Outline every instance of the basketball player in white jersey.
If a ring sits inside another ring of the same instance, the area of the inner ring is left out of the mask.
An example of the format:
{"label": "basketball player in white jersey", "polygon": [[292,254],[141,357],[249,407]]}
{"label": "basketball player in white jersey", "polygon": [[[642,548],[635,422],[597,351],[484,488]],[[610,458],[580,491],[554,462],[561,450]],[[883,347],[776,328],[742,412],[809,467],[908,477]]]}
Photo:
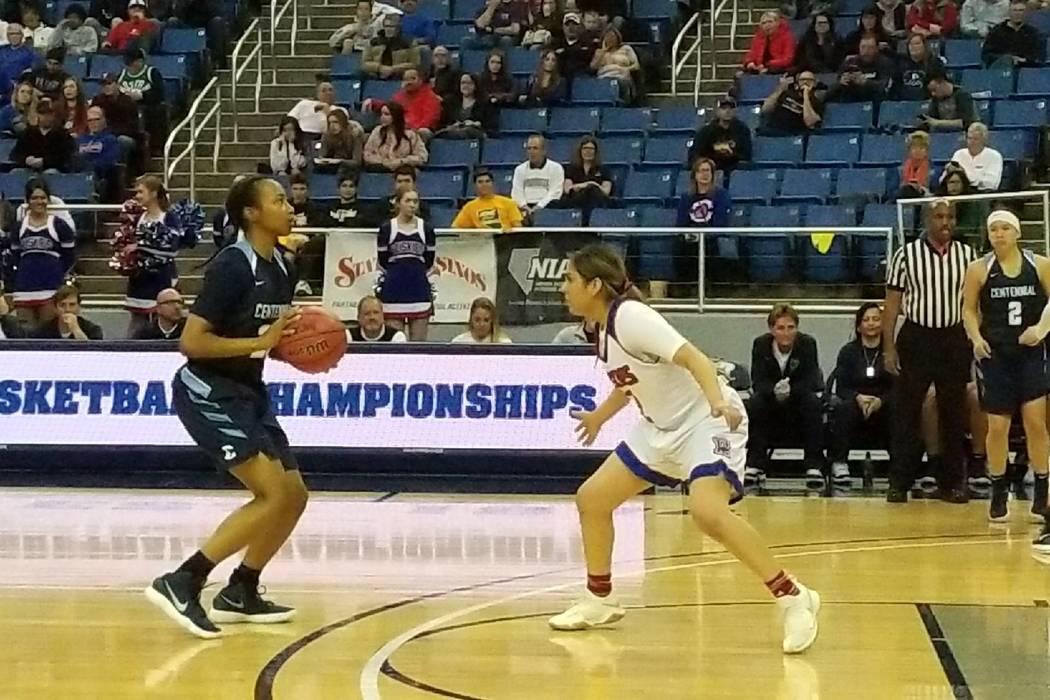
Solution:
{"label": "basketball player in white jersey", "polygon": [[709,358],[681,336],[662,316],[642,302],[628,279],[623,261],[608,247],[593,244],[575,253],[561,285],[570,312],[598,326],[597,352],[616,388],[594,411],[577,413],[577,432],[585,446],[593,442],[604,424],[633,400],[642,416],[633,430],[577,492],[576,500],[580,517],[587,570],[587,591],[581,599],[548,622],[555,630],[581,630],[618,621],[626,612],[612,595],[611,562],[614,535],[612,512],[623,503],[654,484],[668,486],[689,483],[689,511],[701,531],[722,544],[764,583],[784,613],[784,653],[803,652],[817,639],[820,596],[792,578],[777,564],[758,532],[728,508],[744,495],[740,477],[744,467],[747,424],[743,405],[738,395],[720,380]]}

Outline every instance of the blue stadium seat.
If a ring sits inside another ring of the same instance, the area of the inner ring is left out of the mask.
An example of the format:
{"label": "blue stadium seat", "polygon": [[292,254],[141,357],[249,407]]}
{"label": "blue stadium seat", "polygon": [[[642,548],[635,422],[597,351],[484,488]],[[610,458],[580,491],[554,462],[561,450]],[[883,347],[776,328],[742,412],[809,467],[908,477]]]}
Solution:
{"label": "blue stadium seat", "polygon": [[898,165],[903,162],[905,155],[905,141],[903,135],[871,134],[865,134],[862,139],[861,155],[858,162],[862,165]]}
{"label": "blue stadium seat", "polygon": [[[596,209],[592,211],[590,222],[590,228],[629,228],[639,226],[637,214],[636,210],[632,208],[626,208],[622,209]],[[605,236],[603,233],[603,240]]]}
{"label": "blue stadium seat", "polygon": [[60,173],[56,174],[46,174],[44,177],[51,189],[52,194],[68,203],[88,203],[94,199],[95,193],[93,178],[92,174],[76,173]]}
{"label": "blue stadium seat", "polygon": [[118,76],[124,67],[122,56],[118,56],[103,54],[96,54],[92,57],[90,69],[89,77],[97,80],[107,73],[112,73]]}
{"label": "blue stadium seat", "polygon": [[947,68],[953,69],[979,68],[982,64],[981,52],[982,48],[982,43],[980,39],[948,39],[943,42],[943,50]]}
{"label": "blue stadium seat", "polygon": [[914,101],[885,101],[880,104],[878,126],[884,128],[915,129],[918,125],[918,117],[922,113],[926,103]]}
{"label": "blue stadium seat", "polygon": [[[309,181],[308,181],[311,199],[316,201],[321,200],[334,200],[339,198],[338,191],[338,176],[331,174],[321,174],[315,173],[309,176]],[[387,182],[388,194],[392,192],[392,178],[388,178]]]}
{"label": "blue stadium seat", "polygon": [[390,175],[382,173],[366,173],[361,173],[358,183],[358,198],[364,200],[375,200],[382,199],[391,195],[393,191],[393,180]]}
{"label": "blue stadium seat", "polygon": [[552,160],[559,163],[566,163],[570,162],[579,142],[577,138],[566,136],[548,139],[547,144],[548,157]]}
{"label": "blue stadium seat", "polygon": [[836,14],[849,16],[860,15],[864,9],[868,8],[871,4],[868,0],[843,0],[836,4]]}
{"label": "blue stadium seat", "polygon": [[458,210],[454,207],[435,205],[430,207],[430,218],[428,222],[436,228],[451,228],[453,222]]}
{"label": "blue stadium seat", "polygon": [[1005,99],[1014,91],[1013,69],[966,69],[961,72],[961,85],[976,99]]}
{"label": "blue stadium seat", "polygon": [[752,132],[760,126],[761,120],[761,105],[742,105],[738,107],[737,114],[737,118],[741,120]]}
{"label": "blue stadium seat", "polygon": [[859,134],[816,134],[809,137],[806,153],[805,164],[820,165],[852,165],[860,159],[860,145],[861,139]]}
{"label": "blue stadium seat", "polygon": [[452,20],[456,22],[464,22],[471,23],[480,13],[485,6],[485,0],[455,0],[453,8]]}
{"label": "blue stadium seat", "polygon": [[417,11],[419,14],[434,20],[441,22],[449,20],[451,16],[451,0],[423,0],[419,4]]}
{"label": "blue stadium seat", "polygon": [[804,216],[804,225],[810,227],[822,226],[837,227],[852,227],[856,225],[856,213],[854,207],[839,205],[814,205],[807,207]]}
{"label": "blue stadium seat", "polygon": [[525,160],[524,142],[521,137],[486,138],[483,146],[481,162],[486,165],[517,165]]}
{"label": "blue stadium seat", "polygon": [[1044,68],[1021,68],[1018,73],[1017,88],[1015,93],[1019,96],[1050,96],[1050,67]]}
{"label": "blue stadium seat", "polygon": [[437,40],[436,44],[445,46],[451,50],[459,48],[467,37],[474,35],[473,25],[442,23],[438,29]]}
{"label": "blue stadium seat", "polygon": [[653,125],[653,111],[649,108],[607,107],[602,110],[600,126],[602,135],[613,134],[646,134]]}
{"label": "blue stadium seat", "polygon": [[619,85],[616,80],[595,78],[575,78],[572,83],[572,103],[584,105],[616,105],[621,102]]}
{"label": "blue stadium seat", "polygon": [[[829,249],[824,254],[819,251],[808,236],[802,236],[803,268],[805,278],[810,281],[824,283],[849,282],[848,236],[840,234],[835,236]],[[806,226],[851,227],[855,225],[855,213],[852,208],[840,206],[812,206],[807,209],[804,220]]]}
{"label": "blue stadium seat", "polygon": [[333,80],[333,85],[336,104],[345,106],[358,105],[361,101],[361,95],[362,81],[358,80],[352,80],[340,79],[338,80]]}
{"label": "blue stadium seat", "polygon": [[571,209],[554,209],[546,208],[538,211],[533,214],[533,227],[542,228],[546,227],[555,228],[561,228],[578,227],[582,226],[582,211]]}
{"label": "blue stadium seat", "polygon": [[832,178],[830,169],[794,170],[784,178],[780,192],[776,199],[777,202],[800,201],[822,203],[828,199],[831,193]]}
{"label": "blue stadium seat", "polygon": [[[748,275],[751,282],[758,283],[774,283],[784,281],[792,269],[789,263],[792,257],[793,236],[787,233],[773,234],[762,234],[754,233],[746,236],[745,240],[748,265]],[[752,225],[754,225],[754,211],[752,211]]]}
{"label": "blue stadium seat", "polygon": [[677,210],[672,208],[658,207],[643,207],[640,211],[640,226],[648,228],[672,228],[675,226],[677,217]]}
{"label": "blue stadium seat", "polygon": [[840,202],[869,201],[879,201],[885,197],[887,188],[886,173],[885,169],[879,168],[858,168],[839,170],[835,191],[835,197]]}
{"label": "blue stadium seat", "polygon": [[70,76],[82,80],[88,76],[89,65],[88,56],[67,56],[63,63],[63,68]]}
{"label": "blue stadium seat", "polygon": [[747,205],[738,205],[733,207],[730,216],[730,226],[735,227],[746,227],[750,225],[750,219],[751,207]]}
{"label": "blue stadium seat", "polygon": [[352,54],[337,54],[332,57],[330,68],[330,75],[334,78],[354,78],[359,77],[362,73],[361,69],[362,59],[361,54],[355,52]]}
{"label": "blue stadium seat", "polygon": [[532,75],[535,71],[541,56],[542,52],[520,47],[514,47],[509,50],[507,54],[508,68],[512,75],[519,77],[526,77]]}
{"label": "blue stadium seat", "polygon": [[989,142],[992,147],[999,151],[1005,161],[1019,161],[1030,159],[1035,153],[1037,141],[1037,133],[1030,130],[1010,129],[1008,130],[993,130],[989,132]]}
{"label": "blue stadium seat", "polygon": [[462,49],[460,53],[459,64],[462,71],[477,75],[485,71],[488,54],[488,50],[470,49]]}
{"label": "blue stadium seat", "polygon": [[[870,203],[865,206],[861,225],[868,227],[888,227],[897,230],[897,207],[893,204],[884,204]],[[905,227],[910,228],[914,223],[915,206],[904,206],[903,210]]]}
{"label": "blue stadium seat", "polygon": [[606,172],[613,185],[612,192],[612,197],[619,197],[623,191],[626,180],[631,170],[631,166],[621,165],[612,165],[606,164],[605,167]]}
{"label": "blue stadium seat", "polygon": [[9,163],[12,150],[17,142],[16,139],[10,138],[0,138],[0,163]]}
{"label": "blue stadium seat", "polygon": [[461,168],[467,167],[472,168],[480,162],[480,142],[476,140],[467,140],[445,139],[438,138],[430,141],[428,145],[429,157],[427,164],[427,168],[446,168],[450,167]]}
{"label": "blue stadium seat", "polygon": [[674,0],[633,0],[632,5],[632,18],[643,20],[666,20],[677,16],[677,7]]}
{"label": "blue stadium seat", "polygon": [[797,43],[801,40],[808,28],[811,22],[810,18],[804,18],[802,19],[796,19],[788,21],[791,32]]}
{"label": "blue stadium seat", "polygon": [[537,109],[522,109],[518,110],[510,109],[501,110],[499,116],[499,132],[503,135],[544,133],[547,129],[547,123],[549,111],[546,107]]}
{"label": "blue stadium seat", "polygon": [[960,148],[965,147],[964,136],[959,132],[935,132],[931,134],[930,147],[930,159],[931,163],[945,163],[951,160],[952,155]]}
{"label": "blue stadium seat", "polygon": [[703,110],[691,107],[676,107],[670,106],[660,108],[656,116],[656,123],[653,130],[654,134],[663,134],[671,132],[694,134],[703,123],[702,118]]}
{"label": "blue stadium seat", "polygon": [[11,202],[20,202],[24,201],[24,193],[25,185],[28,179],[28,171],[24,170],[18,170],[5,173],[0,173],[0,194],[2,194],[3,198]]}
{"label": "blue stadium seat", "polygon": [[744,104],[761,102],[776,89],[779,80],[779,76],[773,75],[743,75],[739,80],[738,87],[737,101]]}
{"label": "blue stadium seat", "polygon": [[417,187],[428,202],[435,200],[444,200],[451,206],[456,205],[465,195],[466,182],[462,171],[433,171],[423,170],[418,173]]}
{"label": "blue stadium seat", "polygon": [[513,172],[515,167],[505,166],[489,167],[489,169],[492,175],[497,193],[501,194],[505,196],[510,196],[512,190]]}
{"label": "blue stadium seat", "polygon": [[624,186],[623,201],[630,202],[647,203],[662,202],[671,198],[675,180],[676,172],[671,170],[650,170],[646,171],[634,171],[629,174]]}
{"label": "blue stadium seat", "polygon": [[177,55],[154,55],[150,56],[149,63],[155,67],[166,80],[170,80],[175,79],[184,82],[189,79],[189,72],[190,66],[185,55],[179,54]]}
{"label": "blue stadium seat", "polygon": [[645,154],[643,162],[647,165],[683,167],[685,162],[691,138],[683,135],[672,135],[670,136],[655,136],[648,139],[645,146]]}
{"label": "blue stadium seat", "polygon": [[641,162],[644,142],[643,138],[639,136],[611,136],[600,140],[601,157],[603,164],[612,165],[633,165]]}
{"label": "blue stadium seat", "polygon": [[386,101],[390,101],[401,86],[399,81],[369,80],[362,83],[361,96],[362,100],[371,98]]}
{"label": "blue stadium seat", "polygon": [[775,170],[742,170],[734,173],[730,179],[729,186],[729,193],[733,203],[752,202],[759,202],[766,204],[771,202],[777,191],[779,173]]}
{"label": "blue stadium seat", "polygon": [[873,103],[868,102],[861,103],[831,103],[826,105],[821,124],[821,129],[825,131],[866,131],[873,127],[874,113]]}
{"label": "blue stadium seat", "polygon": [[757,228],[770,227],[796,227],[801,225],[801,207],[797,204],[771,206],[761,205],[752,207],[750,211],[750,225]]}
{"label": "blue stadium seat", "polygon": [[170,28],[166,28],[161,36],[160,52],[166,54],[203,54],[207,49],[206,33],[204,29],[186,28]]}
{"label": "blue stadium seat", "polygon": [[1045,35],[1050,34],[1050,10],[1037,10],[1039,11],[1029,12],[1026,17],[1026,22],[1036,28],[1041,34]]}
{"label": "blue stadium seat", "polygon": [[568,134],[580,135],[585,134],[593,134],[599,132],[601,110],[597,108],[583,107],[556,107],[550,110],[550,121],[547,130],[551,135]]}
{"label": "blue stadium seat", "polygon": [[1037,100],[1015,100],[1003,101],[997,104],[993,124],[997,128],[1034,128],[1046,126],[1048,122],[1047,117],[1047,100],[1042,98]]}
{"label": "blue stadium seat", "polygon": [[761,165],[776,165],[791,166],[801,163],[803,159],[803,148],[804,140],[802,136],[786,137],[768,137],[758,136],[753,141],[753,147],[752,162]]}

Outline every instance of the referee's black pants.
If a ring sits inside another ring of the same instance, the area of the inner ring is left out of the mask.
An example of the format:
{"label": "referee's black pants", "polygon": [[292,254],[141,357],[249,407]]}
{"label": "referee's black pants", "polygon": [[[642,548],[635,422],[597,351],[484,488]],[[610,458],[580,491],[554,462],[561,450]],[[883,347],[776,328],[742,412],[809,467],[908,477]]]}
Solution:
{"label": "referee's black pants", "polygon": [[907,491],[911,488],[924,450],[921,433],[922,407],[931,382],[935,387],[942,449],[943,471],[936,476],[941,489],[966,489],[966,471],[964,459],[964,442],[967,411],[966,388],[970,373],[972,350],[962,324],[940,329],[928,328],[906,321],[899,333],[896,344],[901,367],[900,375],[895,385],[895,408],[893,438],[893,460],[890,473],[890,489]]}

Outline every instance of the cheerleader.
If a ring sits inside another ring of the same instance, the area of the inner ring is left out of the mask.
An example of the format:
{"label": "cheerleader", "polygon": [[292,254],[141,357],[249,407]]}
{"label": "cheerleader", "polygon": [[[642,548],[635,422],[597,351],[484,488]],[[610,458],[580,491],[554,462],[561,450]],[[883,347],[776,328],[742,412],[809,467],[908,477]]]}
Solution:
{"label": "cheerleader", "polygon": [[433,311],[433,297],[429,277],[435,261],[436,236],[432,227],[416,216],[420,205],[418,194],[413,187],[402,185],[397,189],[395,197],[396,217],[380,225],[377,244],[379,265],[382,271],[377,295],[383,304],[385,320],[388,325],[399,330],[404,330],[407,324],[407,334],[410,341],[426,341],[429,319]]}
{"label": "cheerleader", "polygon": [[23,322],[35,327],[51,320],[55,314],[52,299],[75,262],[75,231],[64,219],[48,211],[51,195],[48,185],[43,179],[33,178],[26,183],[25,196],[28,207],[16,224],[16,233],[11,242],[11,250],[17,262],[17,270],[15,274],[13,300]]}
{"label": "cheerleader", "polygon": [[135,201],[144,209],[135,226],[137,249],[143,259],[149,259],[149,263],[141,266],[129,273],[125,305],[131,316],[128,331],[129,339],[148,327],[156,306],[156,298],[160,291],[178,286],[178,278],[175,257],[183,239],[183,224],[176,212],[172,211],[167,191],[160,179],[154,176],[143,176],[137,180],[135,190]]}

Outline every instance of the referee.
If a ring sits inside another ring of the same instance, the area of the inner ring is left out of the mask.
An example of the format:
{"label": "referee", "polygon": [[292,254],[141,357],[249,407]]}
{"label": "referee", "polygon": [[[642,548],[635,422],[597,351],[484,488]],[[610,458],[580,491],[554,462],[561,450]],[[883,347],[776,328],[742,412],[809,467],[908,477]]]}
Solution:
{"label": "referee", "polygon": [[[897,376],[893,438],[893,456],[887,502],[905,503],[923,453],[920,431],[922,405],[931,383],[935,386],[943,456],[942,472],[937,475],[940,499],[953,503],[968,502],[963,451],[966,411],[966,389],[973,355],[962,322],[962,290],[967,265],[977,257],[970,245],[952,239],[956,222],[953,204],[943,198],[930,204],[927,213],[926,235],[896,250],[888,267],[883,326],[884,360],[888,372]],[[904,322],[898,336],[894,339],[898,313],[904,313]]]}

